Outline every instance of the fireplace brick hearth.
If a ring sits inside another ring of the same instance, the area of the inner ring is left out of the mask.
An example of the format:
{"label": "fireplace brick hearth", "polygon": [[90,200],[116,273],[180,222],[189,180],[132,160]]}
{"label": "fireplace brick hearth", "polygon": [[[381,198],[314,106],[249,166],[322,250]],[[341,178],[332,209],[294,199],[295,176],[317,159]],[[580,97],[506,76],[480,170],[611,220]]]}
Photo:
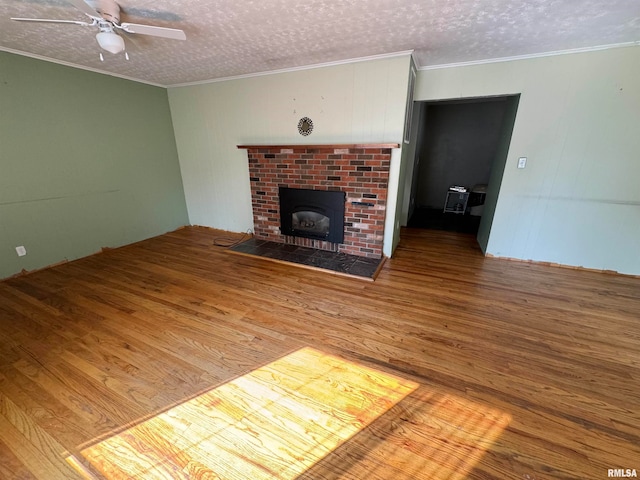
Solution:
{"label": "fireplace brick hearth", "polygon": [[[382,253],[391,152],[398,144],[367,144],[355,145],[238,146],[248,150],[248,154],[255,236],[259,239],[345,253],[371,258],[382,258]],[[280,217],[278,192],[280,186],[301,189],[330,190],[344,191],[346,195],[345,214],[344,243],[336,244],[320,240],[282,235],[280,228]]]}

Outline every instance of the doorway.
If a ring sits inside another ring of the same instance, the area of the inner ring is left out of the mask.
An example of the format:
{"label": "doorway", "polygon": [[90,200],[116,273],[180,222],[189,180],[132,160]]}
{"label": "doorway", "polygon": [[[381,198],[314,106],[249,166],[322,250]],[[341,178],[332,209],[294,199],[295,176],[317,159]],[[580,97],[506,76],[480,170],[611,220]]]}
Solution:
{"label": "doorway", "polygon": [[419,119],[408,222],[408,227],[455,231],[477,235],[483,251],[486,250],[493,213],[501,182],[516,114],[519,95],[422,102],[417,102]]}

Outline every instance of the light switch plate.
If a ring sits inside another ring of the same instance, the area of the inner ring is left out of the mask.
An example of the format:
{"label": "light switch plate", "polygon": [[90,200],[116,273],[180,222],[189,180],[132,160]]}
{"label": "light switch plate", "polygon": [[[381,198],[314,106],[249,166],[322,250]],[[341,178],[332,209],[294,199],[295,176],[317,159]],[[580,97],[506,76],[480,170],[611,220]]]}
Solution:
{"label": "light switch plate", "polygon": [[526,167],[527,157],[519,157],[518,162],[518,168],[521,169],[525,168]]}

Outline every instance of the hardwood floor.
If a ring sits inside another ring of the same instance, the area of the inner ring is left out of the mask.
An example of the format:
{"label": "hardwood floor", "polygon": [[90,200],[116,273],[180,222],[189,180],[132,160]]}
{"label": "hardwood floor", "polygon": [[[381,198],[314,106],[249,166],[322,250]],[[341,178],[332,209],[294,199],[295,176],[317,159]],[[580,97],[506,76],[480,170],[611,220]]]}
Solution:
{"label": "hardwood floor", "polygon": [[404,229],[400,246],[373,283],[232,254],[212,244],[220,233],[202,228],[187,228],[163,236],[0,283],[0,479],[132,478],[427,479],[606,479],[609,469],[640,469],[640,279],[482,257],[471,235]]}

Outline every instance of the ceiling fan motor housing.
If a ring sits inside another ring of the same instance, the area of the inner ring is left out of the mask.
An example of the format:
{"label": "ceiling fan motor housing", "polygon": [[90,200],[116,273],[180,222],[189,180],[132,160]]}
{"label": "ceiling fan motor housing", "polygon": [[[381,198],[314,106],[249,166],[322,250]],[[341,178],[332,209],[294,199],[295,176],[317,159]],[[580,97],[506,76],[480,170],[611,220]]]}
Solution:
{"label": "ceiling fan motor housing", "polygon": [[93,0],[89,2],[94,8],[104,19],[108,21],[120,25],[120,7],[115,1],[111,0]]}

